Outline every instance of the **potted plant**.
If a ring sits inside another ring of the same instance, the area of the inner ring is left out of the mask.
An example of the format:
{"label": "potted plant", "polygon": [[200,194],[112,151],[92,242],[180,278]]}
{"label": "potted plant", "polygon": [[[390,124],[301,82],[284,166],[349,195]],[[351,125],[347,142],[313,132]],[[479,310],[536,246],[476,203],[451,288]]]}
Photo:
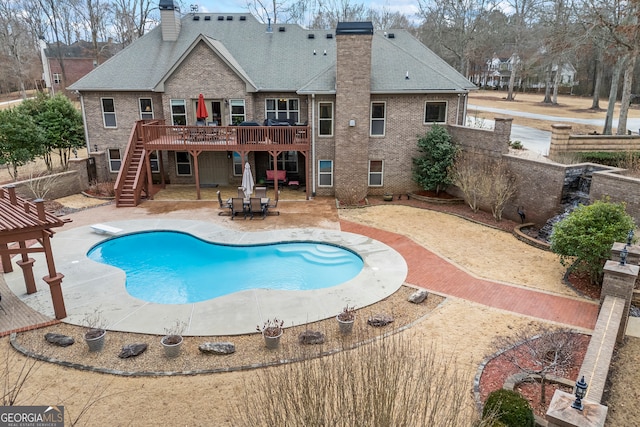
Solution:
{"label": "potted plant", "polygon": [[183,343],[183,338],[182,334],[185,328],[185,324],[177,320],[175,324],[170,328],[165,328],[165,336],[161,339],[161,343],[163,347],[165,352],[165,356],[169,358],[174,358],[178,356],[180,352],[182,343]]}
{"label": "potted plant", "polygon": [[355,318],[355,307],[346,305],[343,309],[336,317],[338,322],[341,333],[346,334],[352,331]]}
{"label": "potted plant", "polygon": [[383,200],[386,201],[392,201],[393,199],[393,194],[389,193],[385,193],[383,196]]}
{"label": "potted plant", "polygon": [[87,343],[90,352],[98,352],[103,349],[106,335],[105,323],[100,310],[86,315],[83,322],[87,327],[84,336],[85,342]]}
{"label": "potted plant", "polygon": [[282,335],[284,330],[283,327],[284,321],[276,318],[266,320],[261,328],[259,325],[256,327],[257,331],[261,332],[264,338],[266,347],[269,349],[277,349],[279,346],[280,338]]}

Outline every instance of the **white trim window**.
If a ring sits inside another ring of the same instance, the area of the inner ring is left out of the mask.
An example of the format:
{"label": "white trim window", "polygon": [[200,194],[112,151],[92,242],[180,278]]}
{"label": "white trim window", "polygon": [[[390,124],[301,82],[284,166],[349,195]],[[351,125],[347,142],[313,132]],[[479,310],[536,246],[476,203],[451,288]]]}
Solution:
{"label": "white trim window", "polygon": [[186,126],[187,122],[186,105],[186,101],[183,99],[171,99],[170,102],[171,113],[172,123],[173,126]]}
{"label": "white trim window", "polygon": [[54,73],[53,76],[53,83],[56,84],[60,84],[62,80],[62,77],[60,73]]}
{"label": "white trim window", "polygon": [[318,187],[333,187],[333,160],[318,160]]}
{"label": "white trim window", "polygon": [[191,161],[191,157],[189,153],[184,151],[175,151],[176,171],[176,176],[191,176],[192,172]]}
{"label": "white trim window", "polygon": [[370,136],[385,136],[386,106],[386,102],[371,102],[371,115]]}
{"label": "white trim window", "polygon": [[326,136],[328,137],[333,136],[333,111],[334,111],[332,102],[318,102],[318,132],[319,136]]}
{"label": "white trim window", "polygon": [[369,187],[379,187],[383,186],[383,176],[384,162],[381,160],[369,160],[368,183]]}
{"label": "white trim window", "polygon": [[116,148],[110,149],[107,150],[109,167],[110,172],[117,172],[120,170],[122,161],[121,154],[120,150]]}
{"label": "white trim window", "polygon": [[105,128],[116,128],[117,126],[115,107],[115,103],[113,98],[101,98],[101,103],[103,119],[103,124]]}
{"label": "white trim window", "polygon": [[447,119],[447,101],[427,101],[425,104],[425,117],[424,124],[441,123],[446,123]]}
{"label": "white trim window", "polygon": [[299,100],[296,98],[281,98],[277,99],[273,98],[267,98],[265,101],[265,116],[267,119],[271,119],[283,121],[288,121],[292,123],[296,123],[299,122]]}
{"label": "white trim window", "polygon": [[230,113],[230,123],[234,126],[246,121],[245,103],[245,99],[229,99]]}
{"label": "white trim window", "polygon": [[149,120],[154,118],[153,105],[151,98],[139,98],[140,118],[143,120]]}
{"label": "white trim window", "polygon": [[243,164],[241,155],[237,152],[233,152],[233,175],[236,176],[242,176],[243,174]]}

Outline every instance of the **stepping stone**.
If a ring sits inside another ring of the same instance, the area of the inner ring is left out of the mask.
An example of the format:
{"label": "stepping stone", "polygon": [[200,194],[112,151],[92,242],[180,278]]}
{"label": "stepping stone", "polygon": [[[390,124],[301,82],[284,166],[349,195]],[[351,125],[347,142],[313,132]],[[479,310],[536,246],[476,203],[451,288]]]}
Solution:
{"label": "stepping stone", "polygon": [[409,296],[408,301],[414,303],[418,304],[423,302],[428,296],[428,292],[425,290],[417,290]]}
{"label": "stepping stone", "polygon": [[306,330],[299,335],[298,339],[300,344],[323,344],[325,341],[325,336],[322,332],[316,331]]}
{"label": "stepping stone", "polygon": [[220,355],[231,354],[236,351],[234,343],[229,342],[206,342],[199,345],[199,351],[205,354],[215,354]]}
{"label": "stepping stone", "polygon": [[50,343],[62,347],[66,347],[74,344],[75,340],[72,337],[61,334],[55,333],[46,333],[45,336],[45,340]]}
{"label": "stepping stone", "polygon": [[126,358],[135,357],[143,353],[147,350],[148,346],[146,343],[133,343],[135,344],[130,344],[122,347],[122,349],[118,357],[123,359]]}

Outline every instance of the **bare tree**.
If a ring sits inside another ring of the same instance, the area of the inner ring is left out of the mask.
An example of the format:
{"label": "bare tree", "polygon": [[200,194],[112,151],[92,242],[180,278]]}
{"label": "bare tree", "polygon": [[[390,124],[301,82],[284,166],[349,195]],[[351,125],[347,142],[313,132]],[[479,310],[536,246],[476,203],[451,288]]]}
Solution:
{"label": "bare tree", "polygon": [[151,0],[112,0],[111,7],[112,20],[111,23],[113,27],[116,39],[125,46],[129,45],[146,33],[146,31],[159,21],[159,17],[154,15],[154,10],[155,2]]}
{"label": "bare tree", "polygon": [[459,151],[456,157],[451,173],[453,184],[461,190],[467,203],[473,212],[477,212],[479,208],[479,204],[483,195],[483,187],[485,179],[485,174],[486,170],[483,164],[479,159],[479,157],[463,151]]}
{"label": "bare tree", "polygon": [[545,404],[545,389],[549,376],[554,375],[559,376],[564,375],[567,370],[573,366],[574,360],[574,353],[577,343],[576,334],[566,330],[553,330],[545,326],[521,329],[512,336],[508,337],[504,336],[496,338],[494,343],[498,350],[506,350],[502,355],[522,372],[531,376],[539,376],[541,391],[540,403]]}
{"label": "bare tree", "polygon": [[32,81],[33,75],[30,65],[31,62],[37,59],[37,48],[28,26],[20,17],[20,11],[15,3],[9,2],[2,2],[0,5],[0,54],[4,59],[4,65],[6,68],[6,80],[12,80],[19,87],[23,98],[26,98],[26,82]]}

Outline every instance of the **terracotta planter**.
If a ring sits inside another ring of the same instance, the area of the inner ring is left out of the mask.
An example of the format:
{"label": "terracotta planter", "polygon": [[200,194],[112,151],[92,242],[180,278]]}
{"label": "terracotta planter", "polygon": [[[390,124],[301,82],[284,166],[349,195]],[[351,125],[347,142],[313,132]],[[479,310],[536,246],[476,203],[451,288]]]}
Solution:
{"label": "terracotta planter", "polygon": [[165,356],[168,358],[175,358],[180,354],[181,346],[183,342],[183,337],[179,335],[167,335],[161,339],[161,343],[163,347],[165,352]]}

